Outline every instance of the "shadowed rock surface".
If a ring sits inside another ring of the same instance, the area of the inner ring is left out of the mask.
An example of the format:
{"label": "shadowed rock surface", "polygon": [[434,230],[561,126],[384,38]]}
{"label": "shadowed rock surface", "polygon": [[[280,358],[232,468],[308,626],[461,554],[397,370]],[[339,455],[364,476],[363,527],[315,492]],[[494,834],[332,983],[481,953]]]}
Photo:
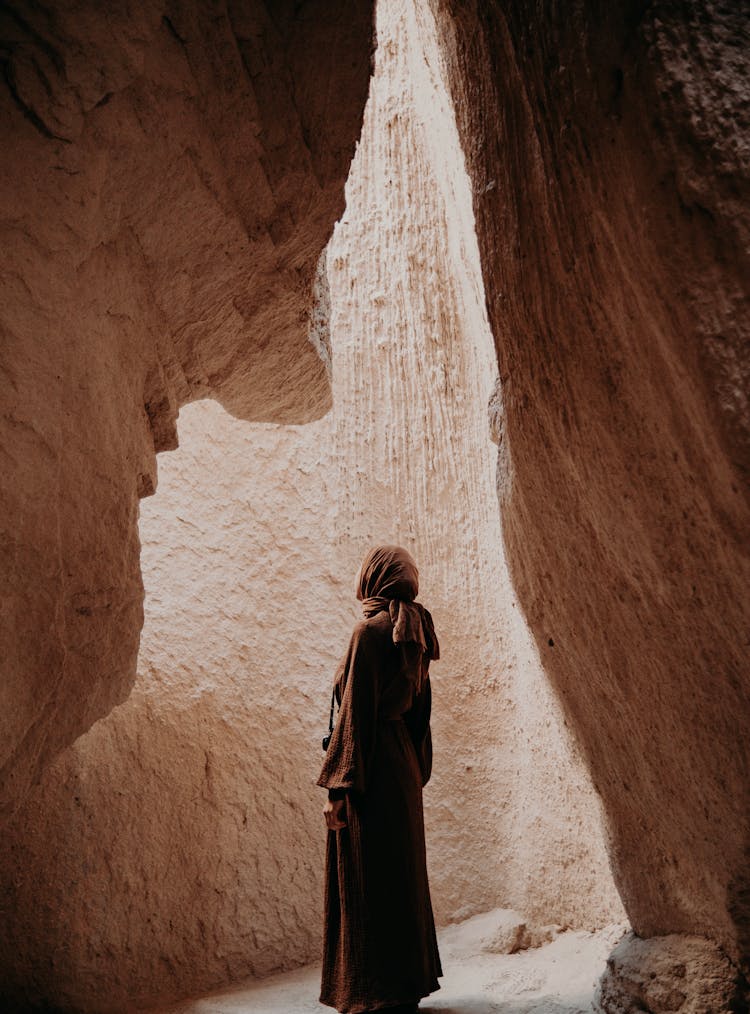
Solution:
{"label": "shadowed rock surface", "polygon": [[501,443],[498,480],[511,572],[546,668],[578,738],[606,810],[614,877],[638,934],[702,934],[721,945],[736,962],[748,959],[748,721],[748,417],[748,5],[712,2],[576,6],[434,1],[470,175],[488,306],[499,355],[501,390],[494,410]]}
{"label": "shadowed rock surface", "polygon": [[495,353],[484,308],[470,193],[430,18],[413,0],[380,0],[375,68],[361,138],[346,188],[346,212],[329,245],[332,411],[306,426],[250,425],[205,400],[181,410],[179,450],[162,457],[157,494],[141,504],[140,529],[146,604],[136,683],[127,701],[62,752],[5,827],[0,843],[0,980],[6,997],[92,1010],[171,1000],[314,961],[321,955],[324,854],[323,791],[316,786],[332,676],[361,612],[352,588],[364,552],[376,542],[403,541],[419,560],[421,599],[433,612],[441,643],[441,661],[432,668],[434,771],[425,795],[428,864],[435,917],[440,925],[502,905],[524,913],[509,929],[495,922],[494,948],[528,946],[525,922],[591,929],[623,918],[605,852],[598,803],[549,688],[513,592],[503,554],[486,405],[495,373]]}
{"label": "shadowed rock surface", "polygon": [[143,611],[137,528],[138,499],[156,486],[155,452],[176,446],[175,421],[179,404],[210,395],[242,418],[301,422],[320,416],[330,405],[329,381],[318,334],[308,341],[316,263],[343,208],[343,187],[360,128],[370,72],[372,5],[368,0],[319,0],[303,5],[252,0],[213,7],[199,2],[149,2],[123,6],[63,3],[4,5],[0,17],[5,76],[0,93],[0,123],[4,155],[0,169],[0,237],[3,247],[1,337],[3,478],[0,505],[3,569],[0,812],[7,813],[52,756],[127,696],[133,681]]}
{"label": "shadowed rock surface", "polygon": [[[648,993],[654,1011],[677,1004],[683,962],[669,956],[701,936],[723,1005],[750,950],[750,773],[748,761],[748,411],[748,17],[746,5],[713,1],[576,5],[432,0],[471,181],[485,290],[502,375],[490,412],[499,450],[498,483],[511,573],[545,665],[605,806],[614,875],[635,931],[648,942],[648,954],[633,945],[632,960],[656,971],[660,989]],[[141,5],[125,13],[95,5],[5,5],[1,16],[5,76],[0,105],[6,156],[0,167],[4,264],[2,313],[4,574],[1,803],[6,812],[51,757],[129,693],[142,618],[136,502],[156,487],[155,451],[174,446],[177,405],[209,395],[245,419],[310,420],[328,407],[325,338],[310,310],[315,264],[342,205],[343,181],[358,133],[367,85],[372,13],[366,4],[263,5],[256,1],[209,12],[203,4]],[[601,1002],[611,1012],[638,1002],[640,974],[629,959],[611,963]]]}

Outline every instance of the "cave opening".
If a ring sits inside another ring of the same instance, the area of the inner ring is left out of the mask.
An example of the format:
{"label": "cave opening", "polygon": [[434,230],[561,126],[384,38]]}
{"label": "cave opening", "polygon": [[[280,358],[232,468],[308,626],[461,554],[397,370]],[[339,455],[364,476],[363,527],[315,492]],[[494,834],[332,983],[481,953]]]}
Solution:
{"label": "cave opening", "polygon": [[[302,426],[244,422],[208,399],[181,408],[178,449],[160,458],[158,490],[140,505],[141,563],[146,594],[137,681],[127,701],[97,723],[54,763],[41,790],[10,829],[7,848],[24,848],[26,869],[45,871],[52,842],[57,872],[45,886],[45,914],[39,919],[33,878],[19,889],[19,937],[29,949],[18,967],[55,955],[54,992],[76,1010],[151,1006],[310,964],[319,956],[324,843],[320,791],[315,787],[331,677],[355,618],[354,578],[364,550],[376,542],[400,542],[413,552],[421,568],[421,598],[433,612],[444,652],[433,670],[435,771],[425,797],[428,859],[436,918],[454,967],[470,968],[447,989],[481,1001],[475,977],[485,955],[524,951],[560,939],[550,963],[568,969],[561,979],[542,975],[532,958],[502,969],[501,997],[553,990],[574,1010],[603,961],[625,917],[609,871],[598,802],[550,688],[514,593],[504,553],[496,486],[511,482],[504,450],[495,351],[486,312],[470,189],[428,5],[380,0],[376,64],[362,134],[348,182],[346,210],[324,254],[311,338],[330,360],[333,407],[325,417]],[[253,1011],[296,1002],[293,983],[272,979],[247,1001]],[[582,932],[598,932],[581,959]]]}
{"label": "cave opening", "polygon": [[[608,5],[585,0],[564,13],[543,4],[381,0],[375,39],[372,0],[239,1],[130,4],[13,0],[3,6],[0,358],[2,412],[0,679],[0,1006],[4,1010],[131,1011],[253,980],[232,999],[187,1001],[179,1010],[313,1010],[324,836],[315,777],[331,672],[356,614],[351,581],[368,544],[394,539],[414,550],[444,649],[434,677],[435,769],[426,796],[430,871],[447,975],[431,1010],[524,1013],[589,1009],[591,980],[604,968],[593,1005],[598,1012],[748,1009],[748,564],[747,257],[748,17],[736,4]],[[624,906],[633,929],[618,944]],[[375,80],[362,129],[375,49]]]}
{"label": "cave opening", "polygon": [[[421,598],[432,610],[446,650],[433,670],[435,773],[426,794],[428,856],[436,917],[457,960],[544,944],[570,928],[567,980],[537,983],[538,992],[556,987],[572,1006],[582,1002],[602,963],[626,919],[608,868],[599,804],[545,675],[513,590],[503,549],[497,487],[511,481],[504,452],[495,352],[486,313],[469,185],[428,6],[380,0],[375,71],[360,142],[347,185],[347,207],[323,258],[312,337],[330,360],[333,406],[325,418],[300,426],[247,424],[207,400],[181,409],[179,449],[160,460],[159,490],[141,506],[142,561],[147,600],[137,688],[126,708],[145,707],[183,743],[177,786],[163,815],[175,828],[192,815],[183,855],[185,883],[200,885],[177,919],[176,949],[167,959],[181,971],[185,994],[308,964],[319,955],[324,841],[320,791],[315,787],[330,681],[358,612],[353,581],[364,550],[377,542],[399,542],[412,549],[422,572]],[[247,1003],[290,1002],[286,980],[270,979]],[[187,989],[184,936],[192,937],[192,954],[204,953],[200,974]],[[575,957],[576,931],[598,931],[586,958]],[[523,993],[539,970],[523,970],[516,988]]]}

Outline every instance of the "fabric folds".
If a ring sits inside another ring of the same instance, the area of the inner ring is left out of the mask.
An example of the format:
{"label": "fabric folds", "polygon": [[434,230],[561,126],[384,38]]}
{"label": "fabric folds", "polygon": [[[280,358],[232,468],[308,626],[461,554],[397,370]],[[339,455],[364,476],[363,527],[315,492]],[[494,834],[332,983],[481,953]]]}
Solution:
{"label": "fabric folds", "polygon": [[405,677],[414,681],[420,690],[431,660],[440,659],[439,644],[430,612],[422,604],[415,601],[419,588],[417,566],[410,554],[403,547],[389,545],[378,547],[370,551],[363,562],[358,579],[356,593],[366,617],[375,616],[378,612],[387,610],[391,619],[394,643],[402,647],[402,670]]}
{"label": "fabric folds", "polygon": [[318,782],[333,796],[345,798],[346,828],[328,833],[326,858],[325,923],[321,1002],[347,1014],[357,1014],[415,1002],[439,988],[438,977],[442,975],[427,875],[422,799],[422,789],[430,777],[432,766],[430,661],[440,654],[429,611],[414,601],[418,590],[418,572],[412,557],[400,547],[384,546],[371,551],[363,565],[356,590],[366,616],[353,632],[348,651],[336,673],[334,689],[341,708]]}

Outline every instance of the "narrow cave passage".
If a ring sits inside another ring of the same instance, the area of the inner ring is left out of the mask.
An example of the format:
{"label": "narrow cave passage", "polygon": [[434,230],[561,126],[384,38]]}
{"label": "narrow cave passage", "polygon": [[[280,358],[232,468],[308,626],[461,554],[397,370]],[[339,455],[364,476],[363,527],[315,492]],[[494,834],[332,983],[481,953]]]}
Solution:
{"label": "narrow cave passage", "polygon": [[[26,931],[35,947],[41,931],[63,965],[57,984],[77,1008],[96,1010],[99,1003],[153,1005],[315,962],[319,951],[324,832],[315,780],[331,676],[356,616],[352,582],[364,549],[376,542],[400,542],[412,549],[423,574],[421,598],[432,609],[445,651],[434,671],[436,769],[426,797],[428,856],[437,921],[444,928],[499,909],[517,911],[530,929],[524,939],[515,916],[497,914],[444,937],[454,965],[470,967],[477,981],[459,977],[425,1007],[465,1011],[576,1010],[613,943],[611,929],[589,939],[566,933],[549,959],[561,974],[546,976],[528,955],[496,966],[492,953],[553,937],[552,925],[587,932],[622,922],[623,913],[608,870],[597,802],[553,698],[513,593],[503,552],[495,482],[496,455],[486,412],[498,372],[484,302],[469,190],[427,5],[380,0],[376,70],[360,145],[347,188],[347,210],[328,247],[328,293],[316,315],[331,330],[333,410],[306,427],[250,424],[231,418],[216,402],[202,401],[181,410],[179,450],[161,458],[158,491],[141,505],[142,564],[147,597],[137,685],[129,700],[85,735],[56,763],[33,812],[44,813],[45,843],[35,860],[42,870],[53,840],[61,868],[74,868],[82,852],[92,864],[87,878],[61,877],[54,909],[64,917]],[[315,974],[299,973],[210,1010],[318,1010],[308,990]],[[93,895],[106,887],[109,903],[100,907]],[[537,997],[527,1009],[515,1001],[523,993]],[[76,782],[75,805],[63,789]],[[34,912],[31,881],[24,899]]]}
{"label": "narrow cave passage", "polygon": [[[2,162],[0,597],[0,1009],[118,1014],[182,1002],[181,1010],[315,1011],[324,835],[315,778],[331,672],[356,614],[350,583],[366,546],[385,538],[409,545],[422,567],[422,597],[435,613],[443,651],[434,673],[435,772],[426,795],[429,865],[447,975],[426,1009],[478,1014],[589,1013],[593,981],[602,970],[593,1009],[608,1014],[738,1014],[750,1004],[750,885],[747,631],[750,627],[748,336],[749,21],[745,5],[699,0],[685,4],[538,4],[381,0],[376,40],[373,0],[156,0],[148,4],[13,0],[3,5]],[[625,907],[632,929],[614,948]],[[377,70],[362,130],[376,44]]]}
{"label": "narrow cave passage", "polygon": [[[206,879],[199,907],[214,914],[215,976],[262,975],[318,958],[323,844],[319,791],[313,787],[330,678],[358,612],[351,588],[362,553],[373,542],[396,541],[411,547],[423,571],[422,598],[433,611],[446,651],[434,670],[436,769],[426,797],[430,871],[438,923],[448,926],[496,909],[517,909],[541,941],[549,924],[587,931],[622,922],[624,916],[608,871],[596,800],[547,684],[513,593],[503,553],[495,484],[496,456],[486,411],[495,384],[496,362],[485,311],[469,189],[427,7],[386,0],[379,8],[377,64],[361,141],[347,188],[347,211],[328,248],[328,293],[315,318],[331,331],[333,409],[323,420],[306,426],[246,425],[207,401],[182,410],[179,450],[162,461],[159,492],[142,506],[147,609],[141,668],[161,710],[185,700],[196,730],[189,782],[197,796],[209,785],[214,807],[194,827],[195,840],[217,840],[219,880]],[[497,970],[510,1003],[515,991],[558,989],[570,1004],[581,1003],[612,944],[612,930],[588,942],[572,935],[549,960],[567,967],[551,986],[532,958]],[[463,965],[499,934],[491,918],[470,923],[446,945]],[[237,1002],[277,1009],[303,1000],[295,978],[277,980]],[[487,982],[474,989],[480,1004]]]}

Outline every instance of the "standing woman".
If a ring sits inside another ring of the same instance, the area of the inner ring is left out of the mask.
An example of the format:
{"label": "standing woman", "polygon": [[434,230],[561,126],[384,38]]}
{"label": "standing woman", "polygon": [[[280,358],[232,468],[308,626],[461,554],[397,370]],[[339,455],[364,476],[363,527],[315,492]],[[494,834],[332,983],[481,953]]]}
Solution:
{"label": "standing woman", "polygon": [[369,552],[361,567],[357,591],[365,618],[354,629],[346,656],[337,670],[334,687],[340,710],[318,783],[329,790],[324,813],[329,830],[326,863],[325,931],[321,1002],[347,1014],[386,1010],[415,1012],[420,999],[439,988],[438,977],[442,975],[427,877],[422,801],[422,789],[431,775],[432,755],[430,725],[431,692],[428,671],[430,661],[440,656],[430,612],[415,600],[418,590],[418,568],[408,552],[397,546],[381,546]]}

